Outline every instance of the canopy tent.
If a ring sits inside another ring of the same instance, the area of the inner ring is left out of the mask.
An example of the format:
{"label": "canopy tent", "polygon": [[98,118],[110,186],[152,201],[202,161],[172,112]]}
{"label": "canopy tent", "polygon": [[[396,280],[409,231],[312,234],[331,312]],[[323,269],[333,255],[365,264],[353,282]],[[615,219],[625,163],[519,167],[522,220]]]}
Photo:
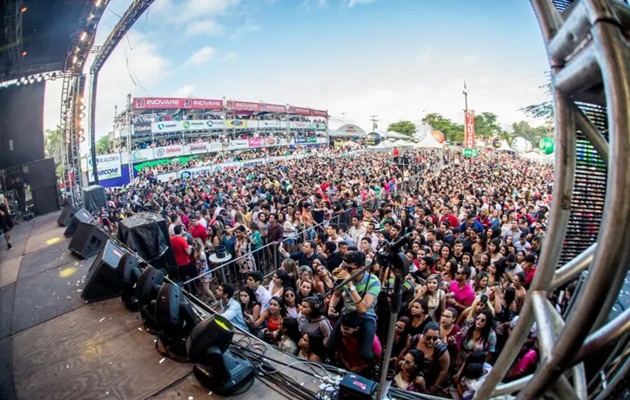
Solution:
{"label": "canopy tent", "polygon": [[405,139],[409,140],[411,138],[410,137],[397,132],[389,131],[388,131],[381,135],[386,138],[397,139]]}
{"label": "canopy tent", "polygon": [[538,152],[531,152],[527,153],[520,153],[519,155],[524,158],[534,161],[544,163],[553,163],[554,159],[554,154],[548,155],[542,154]]}
{"label": "canopy tent", "polygon": [[329,130],[328,132],[329,136],[334,137],[353,138],[358,137],[362,137],[366,136],[364,134],[360,134],[356,132],[352,133],[353,132],[345,132],[337,130]]}
{"label": "canopy tent", "polygon": [[409,147],[413,146],[413,143],[400,139],[396,141],[395,140],[392,144],[395,146],[400,147]]}
{"label": "canopy tent", "polygon": [[443,148],[443,145],[438,142],[431,134],[427,134],[419,143],[415,144],[414,143],[414,148]]}
{"label": "canopy tent", "polygon": [[501,146],[496,150],[499,151],[507,151],[514,152],[514,149],[513,149],[509,146],[505,140],[501,140]]}
{"label": "canopy tent", "polygon": [[361,147],[361,145],[353,141],[347,141],[343,143],[343,146],[349,147],[353,147],[356,148]]}

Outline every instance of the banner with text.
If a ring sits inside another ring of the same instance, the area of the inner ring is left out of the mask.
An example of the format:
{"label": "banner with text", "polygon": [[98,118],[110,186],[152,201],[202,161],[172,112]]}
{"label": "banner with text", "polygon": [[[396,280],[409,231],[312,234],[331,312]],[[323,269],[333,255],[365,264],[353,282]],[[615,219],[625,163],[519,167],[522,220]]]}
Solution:
{"label": "banner with text", "polygon": [[132,151],[131,155],[132,157],[132,161],[135,162],[139,162],[146,161],[154,159],[154,149],[144,149]]}
{"label": "banner with text", "polygon": [[[117,178],[121,176],[121,158],[120,154],[112,154],[102,155],[96,157],[96,163],[98,174],[99,179],[106,179]],[[91,181],[94,181],[93,169],[93,161],[91,157],[88,160],[88,173]]]}
{"label": "banner with text", "polygon": [[180,156],[184,155],[184,145],[171,145],[173,146],[160,147],[154,148],[154,155],[156,159]]}
{"label": "banner with text", "polygon": [[465,116],[465,136],[464,147],[471,149],[475,148],[475,128],[474,111],[470,110],[467,110]]}
{"label": "banner with text", "polygon": [[151,133],[152,131],[152,127],[150,122],[141,122],[137,123],[133,123],[133,133],[136,134],[144,134]]}
{"label": "banner with text", "polygon": [[178,109],[182,108],[189,109],[198,109],[221,110],[223,109],[223,101],[219,99],[202,99],[180,98],[158,97],[144,97],[140,98],[134,98],[132,104],[133,110],[152,109]]}

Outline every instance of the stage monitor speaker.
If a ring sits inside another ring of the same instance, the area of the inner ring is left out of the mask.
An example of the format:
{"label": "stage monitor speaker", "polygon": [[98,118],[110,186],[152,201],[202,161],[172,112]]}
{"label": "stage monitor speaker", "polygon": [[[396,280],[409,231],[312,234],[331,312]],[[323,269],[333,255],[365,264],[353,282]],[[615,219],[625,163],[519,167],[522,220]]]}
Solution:
{"label": "stage monitor speaker", "polygon": [[90,302],[98,301],[119,296],[121,294],[123,285],[123,274],[117,270],[119,265],[120,260],[127,252],[110,240],[108,240],[90,268],[86,278],[86,284],[82,293],[82,298]]}
{"label": "stage monitor speaker", "polygon": [[54,184],[49,186],[40,187],[31,191],[34,205],[34,210],[37,215],[42,215],[50,213],[59,210],[60,207],[59,204],[58,187]]}
{"label": "stage monitor speaker", "polygon": [[68,247],[68,249],[80,257],[86,259],[98,253],[105,245],[108,240],[108,236],[106,232],[99,227],[91,223],[81,222],[78,227]]}
{"label": "stage monitor speaker", "polygon": [[75,214],[78,209],[70,205],[64,207],[57,221],[58,225],[65,227],[70,223]]}
{"label": "stage monitor speaker", "polygon": [[95,221],[91,214],[87,211],[82,208],[75,212],[74,216],[70,222],[67,226],[64,232],[64,236],[69,237],[73,236],[76,230],[81,222],[90,223],[95,223]]}

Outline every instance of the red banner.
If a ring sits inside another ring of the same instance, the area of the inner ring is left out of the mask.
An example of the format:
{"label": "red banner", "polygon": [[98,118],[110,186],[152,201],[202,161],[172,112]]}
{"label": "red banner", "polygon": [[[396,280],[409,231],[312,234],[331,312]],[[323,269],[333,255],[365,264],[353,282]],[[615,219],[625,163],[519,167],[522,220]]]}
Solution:
{"label": "red banner", "polygon": [[262,104],[262,110],[266,112],[277,113],[286,113],[287,111],[286,107],[285,105],[267,104]]}
{"label": "red banner", "polygon": [[223,101],[219,99],[188,99],[183,99],[183,107],[187,109],[202,109],[219,110],[223,110]]}
{"label": "red banner", "polygon": [[328,116],[327,111],[317,110],[313,109],[312,108],[311,113],[312,116],[321,117],[327,118]]}
{"label": "red banner", "polygon": [[308,116],[312,115],[312,113],[310,109],[301,107],[290,106],[289,109],[289,113],[292,114],[303,115]]}
{"label": "red banner", "polygon": [[183,108],[184,99],[176,98],[168,98],[162,97],[158,98],[148,97],[141,98],[134,98],[132,103],[132,107],[134,110],[149,109],[174,109]]}
{"label": "red banner", "polygon": [[465,148],[474,149],[475,147],[475,128],[474,111],[468,110],[465,115],[465,137],[464,146]]}
{"label": "red banner", "polygon": [[262,111],[262,105],[259,103],[248,102],[236,101],[229,100],[227,103],[227,108],[232,110],[239,111],[249,111],[258,112]]}

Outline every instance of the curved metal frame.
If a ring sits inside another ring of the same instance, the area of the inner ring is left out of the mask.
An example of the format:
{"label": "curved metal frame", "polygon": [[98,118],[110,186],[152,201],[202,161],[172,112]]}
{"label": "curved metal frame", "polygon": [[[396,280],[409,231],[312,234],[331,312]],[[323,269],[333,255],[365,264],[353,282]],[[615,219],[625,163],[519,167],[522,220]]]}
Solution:
{"label": "curved metal frame", "polygon": [[[557,148],[554,193],[549,229],[534,281],[518,322],[492,372],[475,396],[481,399],[519,391],[518,399],[535,399],[550,391],[558,398],[586,398],[588,394],[582,360],[589,354],[617,340],[630,330],[630,312],[625,312],[601,328],[619,292],[630,261],[630,161],[630,112],[630,51],[624,35],[624,23],[628,24],[630,12],[626,4],[607,0],[581,0],[572,5],[565,15],[561,15],[550,0],[531,0],[547,47],[554,91]],[[571,209],[572,190],[576,169],[576,128],[580,129],[608,165],[606,203],[597,243],[556,272]],[[515,359],[535,320],[538,327],[541,352],[541,362],[535,374],[507,384],[498,384]],[[576,295],[575,304],[564,323],[547,299],[547,294],[590,265],[589,273],[581,290]],[[609,144],[574,103],[577,98],[597,98],[602,84],[604,89],[608,120]],[[572,387],[568,386],[565,372],[572,367]]]}

